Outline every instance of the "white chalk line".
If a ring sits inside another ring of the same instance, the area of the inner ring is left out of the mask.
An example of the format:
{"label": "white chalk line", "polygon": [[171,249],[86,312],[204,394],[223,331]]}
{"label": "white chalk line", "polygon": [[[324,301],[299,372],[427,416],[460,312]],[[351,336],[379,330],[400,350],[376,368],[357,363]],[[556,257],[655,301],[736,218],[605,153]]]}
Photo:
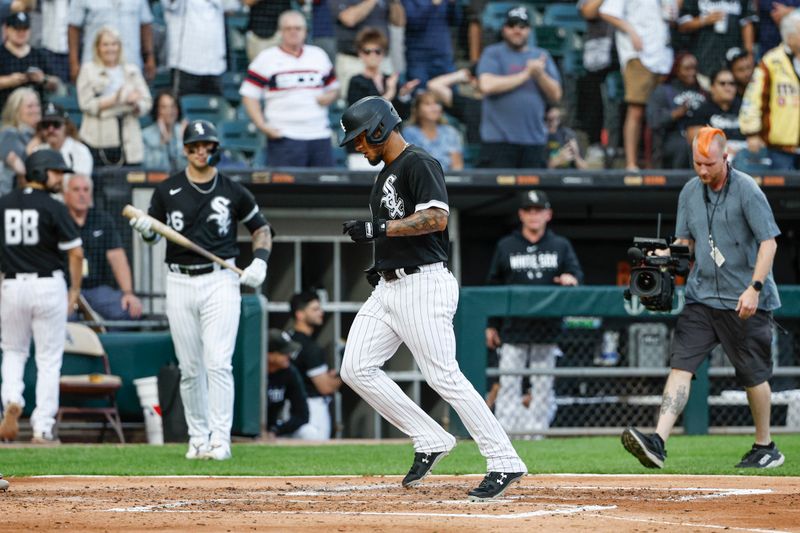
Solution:
{"label": "white chalk line", "polygon": [[588,515],[598,518],[658,525],[701,528],[712,529],[718,529],[736,531],[742,531],[754,533],[790,533],[792,532],[772,529],[748,528],[710,524],[695,523],[689,522],[678,522],[655,519],[651,519],[628,517],[617,516],[606,514],[597,514],[595,515]]}
{"label": "white chalk line", "polygon": [[[406,517],[425,518],[430,517],[510,520],[537,517],[578,514],[576,513],[603,511],[617,509],[615,505],[606,506],[600,505],[586,505],[584,506],[564,506],[554,509],[544,509],[530,512],[503,514],[449,513],[390,512],[356,511],[286,511],[254,510],[236,511],[241,514],[301,515],[375,516]],[[176,513],[207,513],[211,511],[207,509],[188,510],[178,508],[197,504],[210,502],[206,501],[185,501],[154,505],[107,509],[103,512],[126,513],[148,513],[153,512]],[[459,501],[458,504],[470,504],[466,501]],[[216,499],[215,503],[227,503]],[[503,500],[499,500],[491,503],[497,503]]]}

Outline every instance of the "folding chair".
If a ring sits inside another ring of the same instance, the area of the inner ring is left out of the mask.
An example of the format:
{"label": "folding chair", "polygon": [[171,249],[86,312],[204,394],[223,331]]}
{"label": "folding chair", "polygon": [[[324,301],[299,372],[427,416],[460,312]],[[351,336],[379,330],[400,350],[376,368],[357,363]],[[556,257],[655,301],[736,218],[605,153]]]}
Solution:
{"label": "folding chair", "polygon": [[97,367],[102,363],[102,372],[79,375],[62,375],[60,379],[60,392],[62,396],[67,395],[77,396],[84,400],[94,400],[93,404],[103,400],[108,404],[104,406],[60,406],[57,414],[56,427],[60,424],[65,415],[102,416],[104,420],[99,440],[103,441],[108,423],[115,430],[121,444],[125,442],[115,395],[122,385],[122,378],[111,374],[109,359],[97,334],[85,325],[77,323],[68,323],[66,340],[64,352],[66,356],[93,358],[92,366]]}

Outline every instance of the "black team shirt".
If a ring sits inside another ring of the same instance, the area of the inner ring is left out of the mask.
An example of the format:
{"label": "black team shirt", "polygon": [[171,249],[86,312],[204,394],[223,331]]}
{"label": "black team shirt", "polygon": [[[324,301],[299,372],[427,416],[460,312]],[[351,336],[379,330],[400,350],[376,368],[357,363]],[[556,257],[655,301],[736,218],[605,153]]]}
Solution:
{"label": "black team shirt", "polygon": [[295,331],[290,332],[292,340],[300,344],[302,348],[293,363],[302,374],[305,388],[308,397],[322,397],[311,379],[314,377],[327,373],[329,369],[323,350],[311,336]]}
{"label": "black team shirt", "polygon": [[64,252],[82,245],[77,227],[63,204],[51,198],[47,191],[31,188],[15,190],[0,199],[0,233],[2,240],[0,247],[0,268],[7,277],[11,274],[24,273],[37,273],[41,275],[48,275],[57,270],[66,271]]}
{"label": "black team shirt", "polygon": [[[541,239],[535,243],[528,241],[518,230],[498,241],[486,282],[491,285],[532,285],[555,286],[553,279],[564,273],[569,273],[576,277],[580,284],[583,280],[583,272],[570,241],[547,229]],[[546,321],[546,333],[532,338],[537,325],[541,327],[542,320],[511,317],[504,319],[494,317],[489,320],[489,327],[502,328],[500,335],[502,341],[512,343],[553,343],[560,327],[560,321]]]}
{"label": "black team shirt", "polygon": [[[305,392],[300,374],[292,363],[289,367],[269,374],[267,396],[268,400],[267,415],[267,429],[279,436],[292,433],[308,422],[309,414]],[[286,400],[290,401],[290,409],[289,418],[285,420],[280,419]]]}
{"label": "black team shirt", "polygon": [[[385,166],[378,175],[370,195],[370,208],[373,219],[395,220],[405,218],[419,211],[432,207],[437,207],[449,212],[448,199],[442,168],[438,161],[421,148],[410,145],[390,164]],[[375,268],[380,271],[448,261],[448,232],[446,227],[444,231],[409,237],[382,237],[374,241]]]}
{"label": "black team shirt", "polygon": [[[153,217],[165,223],[201,247],[224,259],[238,257],[236,222],[241,220],[251,233],[268,223],[260,212],[252,194],[241,185],[218,173],[210,182],[201,184],[190,182],[184,170],[156,185],[148,212]],[[209,260],[181,246],[167,241],[165,262],[186,265],[208,264]]]}
{"label": "black team shirt", "polygon": [[108,251],[123,248],[121,238],[111,217],[105,212],[93,208],[88,211],[84,226],[78,226],[84,249],[85,267],[82,288],[89,289],[104,285],[116,287],[116,281],[106,255]]}

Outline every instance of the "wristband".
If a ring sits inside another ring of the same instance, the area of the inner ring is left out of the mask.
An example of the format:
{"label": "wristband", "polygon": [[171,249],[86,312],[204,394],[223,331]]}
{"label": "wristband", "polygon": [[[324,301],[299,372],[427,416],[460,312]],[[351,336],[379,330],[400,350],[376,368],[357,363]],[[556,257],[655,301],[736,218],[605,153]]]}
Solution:
{"label": "wristband", "polygon": [[268,263],[269,256],[271,255],[271,251],[265,248],[257,248],[253,253],[254,258],[263,260],[266,263]]}

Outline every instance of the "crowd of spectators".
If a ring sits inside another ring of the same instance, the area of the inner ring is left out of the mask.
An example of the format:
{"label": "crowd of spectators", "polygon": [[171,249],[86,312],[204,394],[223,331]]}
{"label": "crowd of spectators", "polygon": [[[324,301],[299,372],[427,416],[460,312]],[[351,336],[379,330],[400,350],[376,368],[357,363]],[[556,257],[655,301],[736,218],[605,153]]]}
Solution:
{"label": "crowd of spectators", "polygon": [[[233,160],[251,165],[368,168],[363,157],[336,147],[338,117],[346,106],[365,96],[380,95],[393,102],[412,141],[434,152],[446,171],[472,167],[513,168],[689,168],[691,134],[706,122],[729,133],[731,154],[742,167],[797,168],[800,138],[794,117],[800,116],[798,0],[587,0],[517,4],[484,0],[225,0],[0,0],[3,45],[0,49],[0,106],[3,110],[3,130],[0,134],[0,194],[9,190],[24,169],[24,158],[44,143],[82,160],[78,146],[89,148],[91,169],[126,165],[173,171],[182,166],[182,127],[197,109],[181,112],[182,98],[190,94],[218,98],[219,121],[248,121],[260,144],[256,153],[242,153]],[[568,25],[546,18],[554,5],[572,9]],[[52,102],[63,104],[52,115],[42,116],[41,108]]]}

